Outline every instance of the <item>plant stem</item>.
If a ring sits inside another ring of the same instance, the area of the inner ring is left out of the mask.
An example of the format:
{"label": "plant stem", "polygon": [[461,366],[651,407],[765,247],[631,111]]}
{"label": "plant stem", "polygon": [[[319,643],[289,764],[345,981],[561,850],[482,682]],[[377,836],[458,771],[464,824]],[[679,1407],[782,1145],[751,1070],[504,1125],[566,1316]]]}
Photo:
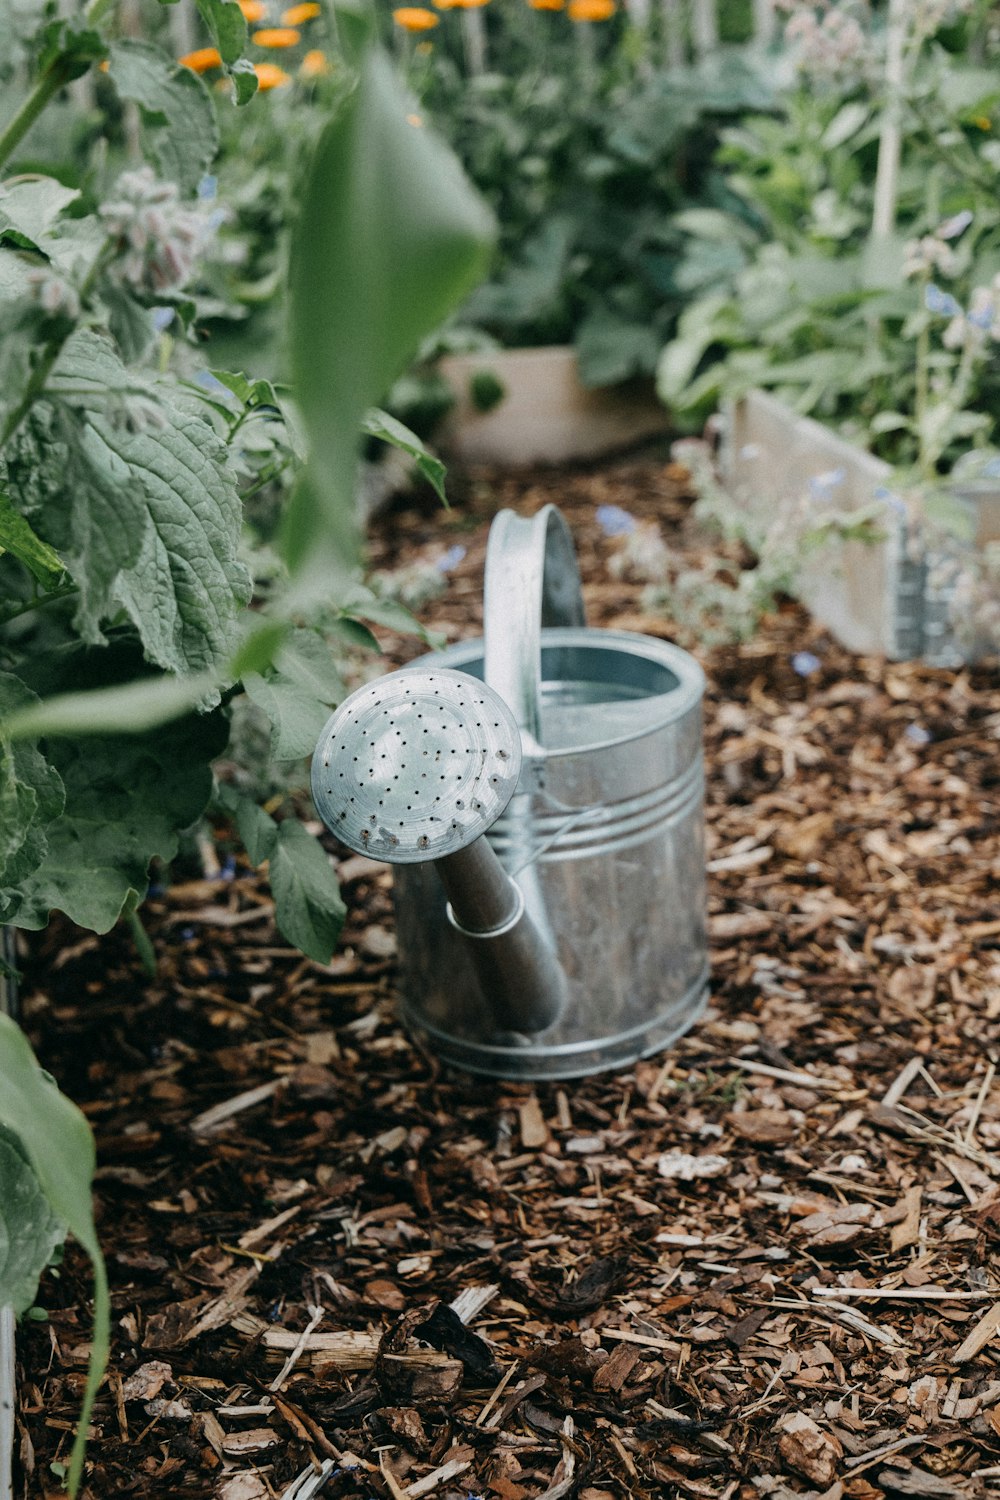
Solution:
{"label": "plant stem", "polygon": [[18,607],[5,611],[0,611],[0,626],[4,625],[33,611],[45,607],[50,604],[79,593],[78,585],[71,584],[64,587],[56,589],[40,597],[34,599]]}
{"label": "plant stem", "polygon": [[0,135],[0,166],[4,165],[49,102],[67,81],[62,59],[57,57],[38,81],[31,92]]}
{"label": "plant stem", "polygon": [[127,920],[144,972],[149,979],[155,981],[158,973],[158,966],[155,950],[137,911],[131,909],[127,914]]}

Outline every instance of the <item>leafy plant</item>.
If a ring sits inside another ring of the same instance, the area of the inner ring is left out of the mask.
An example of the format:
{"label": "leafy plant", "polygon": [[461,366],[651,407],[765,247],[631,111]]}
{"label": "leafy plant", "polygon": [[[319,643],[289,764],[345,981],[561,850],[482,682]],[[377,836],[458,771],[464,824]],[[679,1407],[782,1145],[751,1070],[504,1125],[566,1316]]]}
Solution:
{"label": "leafy plant", "polygon": [[[122,168],[111,131],[77,183],[26,173],[0,184],[0,921],[37,929],[55,908],[100,932],[136,908],[146,891],[151,858],[168,859],[213,792],[212,763],[226,745],[232,704],[244,692],[271,717],[276,754],[302,756],[342,688],[326,644],[331,633],[372,645],[364,620],[409,623],[409,615],[361,582],[355,499],[356,459],[361,432],[406,449],[440,490],[444,472],[411,432],[373,408],[419,344],[479,275],[489,249],[490,218],[441,144],[407,124],[410,106],[363,17],[341,16],[353,87],[339,94],[298,186],[304,207],[292,245],[289,312],[293,387],[195,367],[197,261],[210,224],[195,191],[217,144],[214,101],[200,78],[148,43],[117,38],[111,0],[92,0],[81,26],[45,21],[23,40],[34,78],[0,136],[0,168],[25,149],[31,129],[65,84],[106,60],[106,86],[139,109],[144,148],[157,167]],[[89,1209],[93,1148],[83,1120],[40,1072],[16,1027],[0,1017],[0,1172],[4,1181],[0,1303],[24,1307],[45,1257],[66,1227],[80,1240],[95,1266],[95,1337],[84,1407],[68,1476],[72,1494],[80,1483],[87,1418],[107,1352],[107,1288]],[[308,955],[327,960],[343,914],[328,856],[297,821],[278,821],[234,792],[223,792],[254,861],[268,860],[280,926]],[[242,60],[246,29],[236,0],[198,0],[239,104],[247,102],[259,73]],[[247,553],[244,504],[271,485],[280,499],[271,550]]]}

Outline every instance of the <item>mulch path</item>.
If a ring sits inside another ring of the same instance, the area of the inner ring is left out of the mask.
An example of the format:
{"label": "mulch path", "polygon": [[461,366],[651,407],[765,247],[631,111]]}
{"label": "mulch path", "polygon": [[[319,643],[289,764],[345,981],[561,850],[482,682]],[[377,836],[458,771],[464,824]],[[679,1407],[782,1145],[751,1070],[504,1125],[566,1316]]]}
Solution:
{"label": "mulch path", "polygon": [[[976,1497],[1000,1482],[1000,914],[997,909],[1000,680],[994,666],[956,672],[849,656],[789,604],[748,644],[700,653],[709,678],[706,724],[713,996],[708,1017],[669,1051],[614,1074],[536,1087],[462,1077],[413,1047],[394,1019],[390,877],[380,866],[342,856],[349,923],[328,969],[300,957],[275,931],[266,881],[241,869],[175,879],[147,908],[162,972],[148,981],[123,930],[101,940],[56,926],[33,947],[24,1018],[44,1063],[88,1113],[98,1139],[97,1205],[114,1294],[113,1361],[94,1416],[89,1495],[467,1500],[645,1497]],[[613,579],[595,507],[608,502],[657,521],[679,557],[703,557],[707,543],[692,530],[684,472],[654,456],[578,472],[468,480],[449,514],[416,503],[375,524],[373,561],[393,569],[462,542],[468,552],[426,619],[451,637],[478,632],[486,521],[499,505],[559,502],[576,535],[592,623],[670,635],[670,621],[642,614],[640,586]],[[42,1284],[49,1321],[28,1323],[20,1341],[23,1493],[56,1492],[50,1462],[66,1458],[89,1340],[86,1266],[72,1246],[60,1273]],[[386,637],[390,663],[417,654],[418,643]],[[805,650],[818,660],[805,676],[791,662]]]}

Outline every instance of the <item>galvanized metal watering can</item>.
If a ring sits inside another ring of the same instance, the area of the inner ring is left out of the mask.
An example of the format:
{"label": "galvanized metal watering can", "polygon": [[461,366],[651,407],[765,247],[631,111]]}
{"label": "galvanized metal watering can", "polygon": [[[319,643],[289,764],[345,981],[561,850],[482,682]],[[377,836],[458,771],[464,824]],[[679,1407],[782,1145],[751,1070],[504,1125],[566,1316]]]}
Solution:
{"label": "galvanized metal watering can", "polygon": [[568,528],[551,504],[528,521],[507,510],[495,517],[487,548],[483,640],[460,643],[377,681],[345,700],[324,729],[313,760],[313,796],[323,821],[349,846],[393,864],[404,1017],[444,1059],[478,1072],[522,1080],[569,1077],[620,1067],[667,1045],[699,1018],[707,997],[701,710],[704,674],[688,652],[648,636],[586,627],[577,567]]}

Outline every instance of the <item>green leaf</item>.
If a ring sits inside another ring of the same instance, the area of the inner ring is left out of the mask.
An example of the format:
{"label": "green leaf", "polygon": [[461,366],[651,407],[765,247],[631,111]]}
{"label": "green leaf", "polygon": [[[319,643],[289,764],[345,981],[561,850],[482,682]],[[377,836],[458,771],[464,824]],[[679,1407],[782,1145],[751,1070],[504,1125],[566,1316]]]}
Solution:
{"label": "green leaf", "polygon": [[66,206],[81,196],[79,190],[68,188],[53,178],[43,178],[0,185],[0,238],[12,232],[24,242],[36,247],[55,223]]}
{"label": "green leaf", "polygon": [[271,724],[271,755],[278,760],[292,760],[311,755],[330,711],[328,706],[318,701],[313,693],[300,685],[273,674],[268,678],[256,673],[246,673],[243,679],[243,686],[248,696],[267,716]]}
{"label": "green leaf", "polygon": [[272,725],[271,754],[278,760],[296,759],[311,755],[333,705],[343,697],[346,691],[329,648],[315,630],[298,629],[292,632],[283,642],[277,654],[275,669],[266,675],[250,672],[244,675],[243,684],[248,696],[266,714]]}
{"label": "green leaf", "polygon": [[219,680],[214,674],[205,673],[180,678],[164,677],[142,678],[124,685],[76,693],[65,693],[39,700],[32,695],[33,701],[0,718],[0,730],[13,741],[45,735],[72,736],[99,736],[111,733],[145,733],[187,713],[218,692]]}
{"label": "green leaf", "polygon": [[429,451],[417,435],[403,423],[388,413],[376,408],[366,413],[362,423],[363,432],[387,443],[413,457],[419,472],[432,486],[442,502],[447,505],[444,483],[447,468],[443,462]]}
{"label": "green leaf", "polygon": [[232,65],[240,59],[247,43],[247,25],[237,0],[197,0],[197,8],[209,29],[224,63]]}
{"label": "green leaf", "polygon": [[270,856],[269,870],[271,890],[275,901],[275,920],[283,935],[309,957],[320,963],[328,963],[337,942],[346,912],[330,860],[317,840],[295,819],[286,819],[277,826],[277,839]]}
{"label": "green leaf", "polygon": [[65,1237],[65,1227],[54,1214],[25,1153],[17,1137],[0,1124],[0,1306],[12,1306],[18,1318],[35,1302],[40,1277],[56,1248]]}
{"label": "green leaf", "polygon": [[[61,779],[33,744],[12,744],[5,738],[0,738],[0,919],[11,916],[20,902],[20,884],[40,866],[48,851],[46,829],[63,811],[65,798]],[[9,712],[38,702],[37,697],[17,677],[0,672],[0,725]]]}
{"label": "green leaf", "polygon": [[[15,439],[10,468],[10,487],[20,509],[36,516],[47,540],[61,552],[80,593],[75,625],[88,643],[101,641],[101,621],[121,606],[134,621],[150,659],[166,669],[184,673],[219,667],[236,650],[238,618],[251,593],[251,579],[239,557],[242,511],[235,473],[224,445],[194,403],[183,405],[169,380],[146,381],[125,371],[107,340],[83,331],[69,339],[49,385],[56,395],[64,384],[86,408],[40,405]],[[127,425],[137,402],[136,431]],[[88,387],[96,391],[93,400],[77,394]]]}
{"label": "green leaf", "polygon": [[69,21],[53,21],[44,28],[38,61],[39,75],[44,74],[53,64],[58,63],[59,73],[63,82],[69,82],[87,72],[93,62],[104,57],[106,52],[106,43],[98,31],[85,27],[78,27]]}
{"label": "green leaf", "polygon": [[0,489],[0,553],[8,551],[27,567],[37,581],[45,588],[53,587],[63,576],[67,569],[56,552],[36,534],[30,525],[12,506],[9,496]]}
{"label": "green leaf", "polygon": [[[11,920],[17,925],[34,930],[45,926],[53,909],[64,911],[75,923],[103,933],[116,923],[128,900],[145,896],[150,862],[155,856],[168,861],[176,854],[179,831],[193,823],[204,809],[212,792],[211,760],[223,750],[228,739],[228,719],[221,710],[208,714],[192,714],[142,734],[105,736],[92,739],[49,737],[46,755],[65,786],[65,810],[46,826],[47,851],[35,870],[21,884],[21,904]],[[97,650],[75,650],[37,662],[30,685],[49,692],[72,680],[85,689],[89,681],[107,683],[108,676],[133,677],[141,665],[134,648],[114,647]]]}
{"label": "green leaf", "polygon": [[95,1282],[94,1325],[87,1382],[69,1469],[68,1486],[71,1497],[77,1493],[82,1472],[87,1430],[93,1402],[108,1359],[110,1307],[106,1275],[93,1218],[91,1188],[95,1162],[94,1140],[84,1116],[60,1091],[38,1065],[23,1034],[11,1019],[0,1013],[0,1123],[17,1137],[53,1213],[71,1230],[92,1261]]}
{"label": "green leaf", "polygon": [[277,841],[277,823],[253,799],[236,794],[232,788],[224,788],[220,801],[235,817],[238,831],[253,865],[259,865],[269,858]]}
{"label": "green leaf", "polygon": [[611,386],[640,374],[649,374],[655,367],[661,347],[661,339],[655,327],[646,323],[630,322],[617,316],[609,309],[598,307],[589,313],[577,329],[576,344],[580,376],[584,384],[591,387]]}
{"label": "green leaf", "polygon": [[[218,150],[219,138],[213,102],[205,82],[190,69],[172,62],[157,47],[145,42],[123,39],[111,45],[109,71],[120,97],[137,103],[149,132],[149,145],[162,177],[178,182],[184,190],[193,190]],[[219,6],[235,12],[246,29],[237,4]]]}
{"label": "green leaf", "polygon": [[291,570],[318,579],[344,571],[357,546],[354,490],[358,433],[365,412],[382,398],[422,338],[440,323],[484,269],[491,235],[491,219],[450,153],[430,132],[407,123],[407,100],[386,57],[375,50],[362,59],[357,86],[322,137],[301,191],[302,210],[292,244],[290,325],[296,396],[311,442],[310,473],[293,494],[283,530],[283,549]]}
{"label": "green leaf", "polygon": [[230,65],[224,65],[232,86],[233,101],[239,108],[248,104],[258,90],[258,78],[253,65],[249,59],[242,58]]}

